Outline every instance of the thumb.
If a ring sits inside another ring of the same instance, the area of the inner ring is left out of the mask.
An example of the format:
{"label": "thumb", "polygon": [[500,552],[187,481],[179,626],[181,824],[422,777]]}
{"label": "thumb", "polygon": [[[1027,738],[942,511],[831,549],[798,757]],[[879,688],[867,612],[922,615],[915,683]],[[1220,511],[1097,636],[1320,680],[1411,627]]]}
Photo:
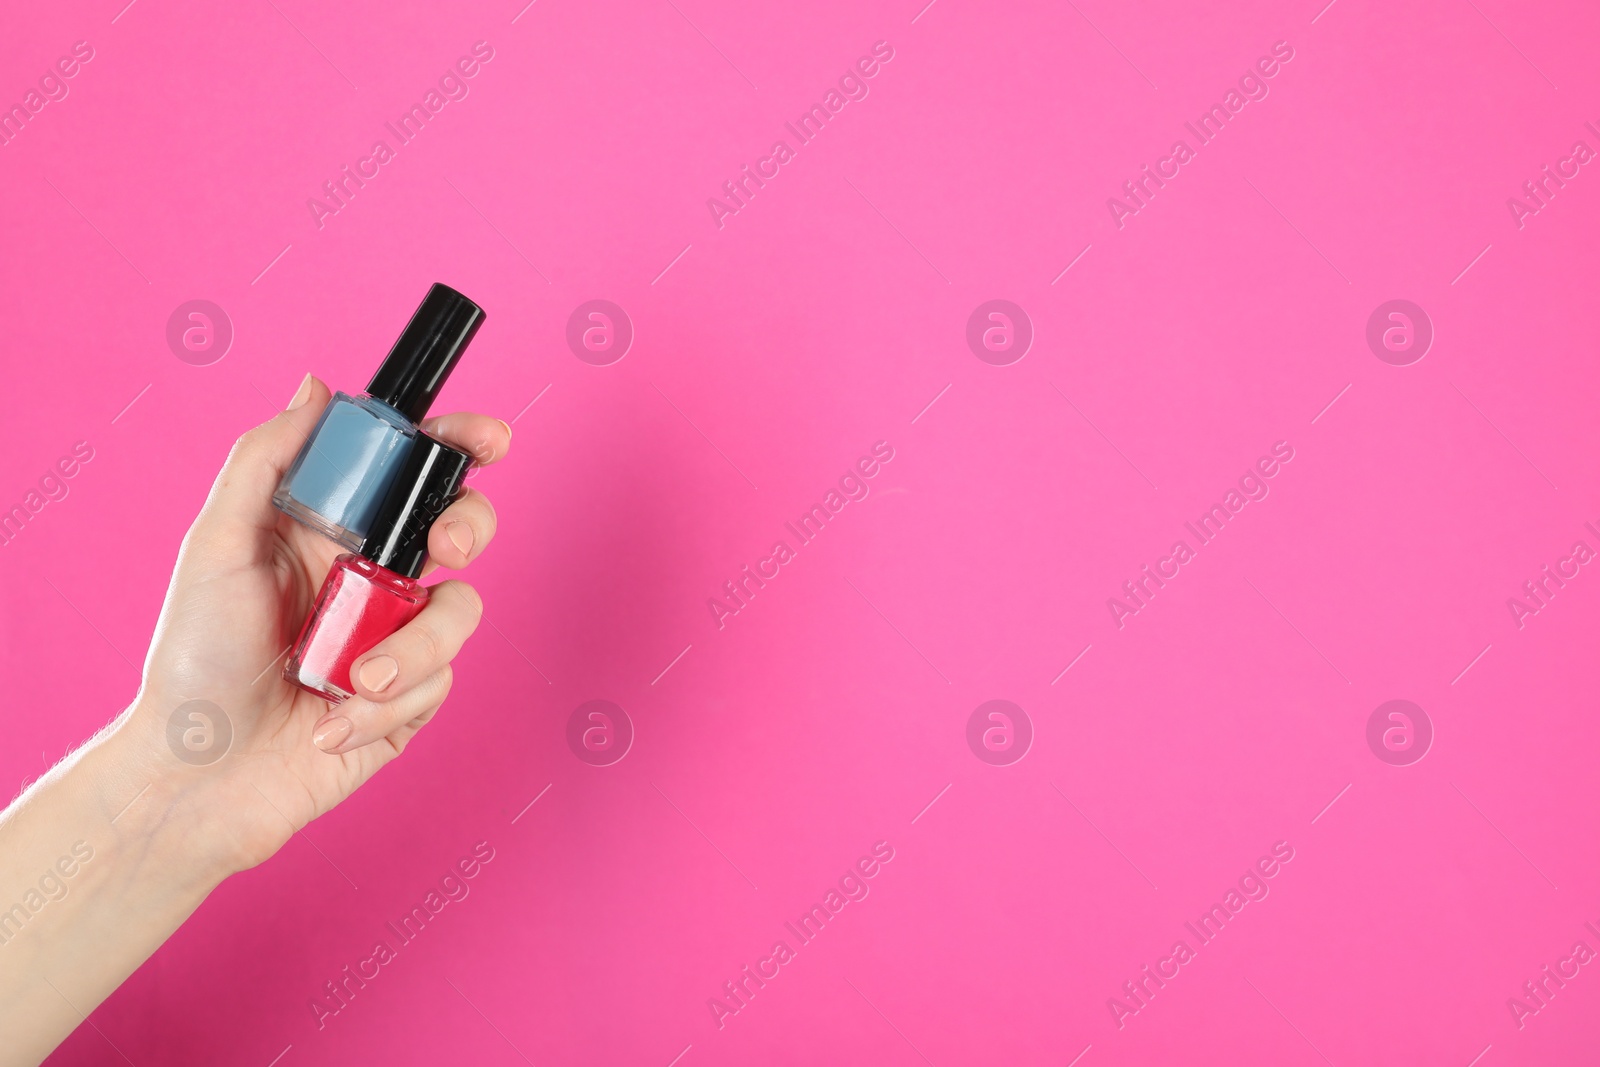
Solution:
{"label": "thumb", "polygon": [[287,468],[294,461],[328,404],[331,395],[327,385],[308,373],[285,409],[270,420],[246,432],[235,442],[212,488],[192,533],[207,539],[218,538],[228,547],[238,547],[241,540],[261,541],[262,535],[276,531],[279,514],[272,504],[273,493]]}

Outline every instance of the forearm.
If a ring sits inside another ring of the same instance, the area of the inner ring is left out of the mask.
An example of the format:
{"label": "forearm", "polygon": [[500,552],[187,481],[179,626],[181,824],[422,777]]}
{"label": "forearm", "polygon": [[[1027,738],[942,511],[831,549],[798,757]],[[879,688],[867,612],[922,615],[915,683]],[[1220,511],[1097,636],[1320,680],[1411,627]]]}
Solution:
{"label": "forearm", "polygon": [[0,1035],[0,1067],[38,1064],[193,912],[228,871],[214,856],[198,855],[206,836],[194,832],[193,806],[184,802],[179,780],[163,773],[161,761],[152,754],[148,732],[126,720],[94,739],[36,783],[0,815]]}

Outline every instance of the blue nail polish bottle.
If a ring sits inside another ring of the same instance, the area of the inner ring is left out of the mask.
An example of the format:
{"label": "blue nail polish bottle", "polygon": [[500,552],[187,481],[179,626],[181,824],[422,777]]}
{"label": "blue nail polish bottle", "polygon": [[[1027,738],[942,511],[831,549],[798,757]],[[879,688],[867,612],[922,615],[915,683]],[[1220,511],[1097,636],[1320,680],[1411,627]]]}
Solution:
{"label": "blue nail polish bottle", "polygon": [[374,516],[407,455],[422,418],[486,316],[482,308],[452,288],[435,283],[360,397],[337,392],[278,486],[272,502],[281,511],[354,552],[362,545]]}

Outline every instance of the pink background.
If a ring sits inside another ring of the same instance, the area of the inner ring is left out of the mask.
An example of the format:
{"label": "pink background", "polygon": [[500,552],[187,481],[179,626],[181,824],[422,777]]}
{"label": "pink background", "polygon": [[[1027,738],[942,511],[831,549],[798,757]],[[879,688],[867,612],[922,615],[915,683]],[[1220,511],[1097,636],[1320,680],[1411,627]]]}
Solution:
{"label": "pink background", "polygon": [[[0,154],[8,419],[0,504],[13,506],[80,440],[95,457],[3,550],[4,781],[26,782],[130,699],[177,546],[233,438],[287,401],[305,370],[358,392],[430,281],[455,285],[487,307],[489,320],[438,405],[517,417],[512,461],[477,478],[499,507],[500,538],[471,574],[489,605],[445,710],[406,758],[259,868],[227,885],[56,1054],[62,1064],[188,1064],[819,1064],[1537,1064],[1575,1061],[1600,1040],[1600,975],[1589,965],[1520,1030],[1506,1002],[1600,923],[1595,695],[1600,578],[1587,567],[1520,629],[1506,601],[1600,522],[1594,269],[1600,186],[1589,165],[1521,229],[1505,202],[1600,123],[1593,6],[1478,0],[1197,5],[725,2],[243,3],[220,14],[158,0],[31,5],[0,40],[0,103],[17,100],[79,39],[95,56]],[[320,230],[305,204],[480,39],[495,50],[469,87]],[[1279,440],[1295,450],[1269,487],[1120,630],[1106,604]],[[721,631],[707,603],[880,439],[895,459]],[[720,230],[705,203],[880,40],[894,50],[868,87]],[[420,937],[320,1030],[310,1002],[480,840],[496,857]],[[1119,231],[1106,205],[1279,40],[1294,51],[1256,100]],[[708,1004],[879,840],[895,850],[870,887],[720,1029]],[[1278,841],[1295,858],[1123,1028],[1109,1006]],[[566,743],[568,716],[597,697],[623,706],[637,735],[621,763],[587,766]],[[567,348],[567,317],[596,297],[624,307],[637,336],[621,362],[594,367]],[[1424,359],[1394,367],[1367,347],[1367,317],[1394,297],[1420,304],[1437,333]],[[1367,747],[1367,718],[1391,698],[1419,704],[1436,732],[1426,759],[1393,767]],[[166,319],[191,298],[224,307],[236,336],[220,362],[191,366],[167,348]],[[1020,362],[994,367],[967,347],[967,318],[991,298],[1020,304],[1037,336]],[[1020,705],[1036,736],[1020,763],[985,764],[966,743],[968,717],[991,698]]]}

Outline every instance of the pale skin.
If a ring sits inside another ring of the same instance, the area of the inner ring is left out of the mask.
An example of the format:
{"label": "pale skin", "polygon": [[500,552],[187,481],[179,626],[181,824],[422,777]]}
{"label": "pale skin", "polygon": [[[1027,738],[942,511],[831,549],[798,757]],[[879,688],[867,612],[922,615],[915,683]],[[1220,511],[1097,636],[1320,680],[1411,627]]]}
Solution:
{"label": "pale skin", "polygon": [[[284,412],[238,439],[182,545],[133,701],[106,727],[28,788],[0,816],[0,1053],[0,1067],[38,1064],[182,924],[226,877],[266,861],[298,830],[338,804],[397,756],[435,714],[451,689],[451,662],[482,617],[482,600],[461,580],[441,581],[418,617],[355,662],[356,695],[337,707],[289,684],[281,676],[285,655],[340,548],[273,509],[271,493],[329,400],[328,387],[309,374]],[[495,512],[483,494],[469,488],[431,527],[428,567],[462,568],[480,555],[495,533]],[[203,767],[180,760],[168,744],[168,720],[179,706],[196,699],[211,701],[226,713],[234,734],[226,755]],[[422,428],[489,464],[504,458],[510,446],[510,426],[487,416],[459,413],[429,419]],[[14,904],[27,914],[5,921]]]}

